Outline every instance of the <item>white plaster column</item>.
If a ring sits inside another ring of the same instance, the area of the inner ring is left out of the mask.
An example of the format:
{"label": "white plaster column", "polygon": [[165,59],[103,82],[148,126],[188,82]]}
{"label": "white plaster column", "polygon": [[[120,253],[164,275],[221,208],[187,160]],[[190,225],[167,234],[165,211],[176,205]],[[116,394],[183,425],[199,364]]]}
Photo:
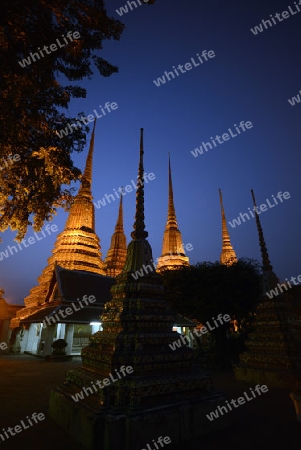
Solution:
{"label": "white plaster column", "polygon": [[53,342],[53,338],[55,330],[55,325],[48,325],[45,331],[45,343],[43,352],[43,356],[51,355],[52,353],[52,349],[51,345]]}
{"label": "white plaster column", "polygon": [[64,323],[58,323],[58,339],[65,339],[65,332],[66,324]]}
{"label": "white plaster column", "polygon": [[42,355],[43,355],[45,339],[47,335],[46,328],[48,327],[43,325],[45,324],[41,323],[40,333],[38,342],[37,347],[37,354]]}
{"label": "white plaster column", "polygon": [[18,340],[20,341],[20,353],[24,353],[26,350],[28,342],[29,334],[29,329],[25,329],[23,332],[23,334],[22,339]]}
{"label": "white plaster column", "polygon": [[21,344],[24,349],[23,351],[27,351],[31,352],[36,353],[37,349],[37,346],[38,336],[36,336],[37,330],[37,325],[36,323],[32,323],[29,327],[28,334],[27,342],[25,342],[23,346],[21,342]]}
{"label": "white plaster column", "polygon": [[74,332],[74,324],[72,324],[68,323],[67,325],[66,323],[65,334],[65,340],[68,344],[65,350],[67,355],[71,355],[72,353],[73,338]]}

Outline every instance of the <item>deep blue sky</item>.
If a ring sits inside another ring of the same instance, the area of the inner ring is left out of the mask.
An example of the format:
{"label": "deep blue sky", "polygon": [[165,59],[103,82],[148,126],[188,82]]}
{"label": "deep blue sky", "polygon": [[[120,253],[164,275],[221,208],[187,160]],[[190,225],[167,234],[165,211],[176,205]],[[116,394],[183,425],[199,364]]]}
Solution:
{"label": "deep blue sky", "polygon": [[[187,253],[191,262],[219,260],[221,248],[221,221],[218,188],[222,189],[227,220],[232,220],[253,205],[249,189],[254,188],[258,205],[280,192],[290,192],[291,198],[261,214],[261,219],[272,263],[277,274],[282,279],[301,274],[300,203],[301,179],[300,175],[301,135],[300,131],[301,103],[291,107],[287,99],[296,96],[301,88],[300,52],[301,24],[301,13],[296,14],[255,36],[250,30],[264,19],[287,10],[289,4],[295,12],[294,0],[257,2],[212,0],[208,1],[184,0],[158,0],[154,6],[142,5],[120,18],[127,26],[119,42],[104,41],[103,57],[119,67],[119,72],[106,79],[95,73],[92,79],[80,83],[87,88],[87,99],[72,101],[68,112],[73,116],[84,110],[86,116],[108,101],[118,103],[118,109],[97,120],[94,165],[93,193],[95,202],[136,178],[139,146],[139,130],[143,126],[145,135],[145,171],[154,173],[157,178],[146,185],[146,223],[154,258],[160,255],[167,210],[167,175],[168,151],[171,151],[175,203],[178,220],[184,243],[191,243],[194,249]],[[1,262],[1,286],[5,289],[7,301],[20,303],[35,284],[50,255],[57,232]],[[231,240],[238,257],[260,258],[255,220],[251,219],[233,229],[229,226]],[[96,230],[101,240],[103,258],[107,252],[117,216],[118,204],[116,200],[96,211]],[[214,50],[216,57],[157,88],[153,81],[175,66],[186,63],[204,50]],[[214,136],[221,135],[243,120],[252,122],[254,127],[195,158],[190,152]],[[136,195],[132,192],[124,196],[125,231],[128,239],[132,230]],[[115,10],[125,4],[125,0],[108,0],[107,7],[108,14],[119,19]],[[1,251],[14,244],[12,231],[3,233]],[[67,215],[61,210],[53,222],[62,231]],[[83,170],[86,153],[74,155],[75,163]],[[33,234],[30,229],[26,238]]]}

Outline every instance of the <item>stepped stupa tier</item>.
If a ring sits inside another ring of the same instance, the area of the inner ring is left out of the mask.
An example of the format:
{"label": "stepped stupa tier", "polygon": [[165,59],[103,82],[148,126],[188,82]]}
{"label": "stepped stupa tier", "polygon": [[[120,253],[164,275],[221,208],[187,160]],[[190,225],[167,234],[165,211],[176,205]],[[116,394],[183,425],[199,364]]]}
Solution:
{"label": "stepped stupa tier", "polygon": [[231,265],[237,262],[237,257],[230,240],[230,236],[228,230],[226,220],[223,204],[222,195],[221,189],[219,189],[220,202],[222,219],[222,251],[220,257],[220,263],[226,265]]}
{"label": "stepped stupa tier", "polygon": [[[270,289],[275,289],[279,283],[279,281],[273,270],[269,257],[260,221],[258,214],[256,214],[256,221],[262,258],[263,284],[262,283],[263,291],[261,297],[261,302],[256,311],[256,316],[254,326],[254,331],[250,333],[248,340],[246,343],[247,351],[240,355],[240,362],[234,369],[236,379],[241,380],[250,381],[270,386],[286,388],[291,388],[301,371],[301,323],[297,318],[296,312],[291,304],[288,296],[284,294],[275,295],[270,298],[266,293],[270,293]],[[251,191],[255,208],[256,212],[256,203],[253,191]]]}
{"label": "stepped stupa tier", "polygon": [[[95,232],[95,214],[91,187],[92,183],[92,161],[94,148],[95,122],[94,124],[85,169],[81,181],[81,185],[79,190],[70,209],[69,215],[63,232],[58,235],[52,252],[52,256],[48,259],[48,264],[38,279],[38,285],[31,289],[30,294],[24,300],[26,308],[20,311],[21,319],[35,311],[36,307],[43,305],[45,303],[56,264],[65,269],[91,272],[97,274],[106,275],[106,268],[104,263],[101,258],[100,241]],[[11,323],[12,326],[18,326],[19,321],[14,319]]]}
{"label": "stepped stupa tier", "polygon": [[114,233],[111,239],[111,243],[105,262],[108,276],[115,277],[122,272],[126,259],[127,248],[126,245],[126,237],[124,233],[123,222],[123,196],[121,193],[120,201],[118,217]]}
{"label": "stepped stupa tier", "polygon": [[[184,345],[174,351],[169,347],[180,335],[172,331],[175,315],[164,298],[164,289],[160,275],[153,270],[136,279],[131,275],[143,266],[152,266],[152,250],[147,238],[144,219],[143,152],[143,130],[141,130],[140,147],[140,157],[136,198],[136,211],[134,229],[131,234],[132,240],[128,245],[126,261],[123,271],[116,278],[116,285],[111,288],[112,299],[105,304],[104,312],[101,317],[103,331],[95,333],[90,339],[91,344],[82,350],[82,368],[67,372],[64,384],[51,394],[50,407],[51,417],[69,430],[78,441],[84,443],[89,440],[91,449],[134,450],[141,449],[148,436],[156,436],[163,425],[166,434],[171,437],[172,442],[178,443],[188,438],[177,431],[184,426],[183,417],[188,417],[198,425],[193,432],[200,433],[200,422],[206,423],[204,429],[208,432],[208,421],[204,414],[221,400],[221,395],[213,390],[211,377],[204,373],[195,360],[196,352]],[[126,375],[107,385],[102,389],[94,389],[87,398],[78,401],[75,408],[71,398],[80,390],[86,390],[105,377],[110,380],[112,374],[120,373],[122,367],[133,368]],[[85,440],[77,429],[80,425],[80,420],[85,422],[90,431]]]}
{"label": "stepped stupa tier", "polygon": [[171,168],[170,157],[169,155],[169,184],[168,207],[167,221],[163,238],[162,253],[158,260],[156,269],[158,273],[164,270],[168,270],[177,269],[183,266],[189,266],[189,258],[185,254],[181,233],[178,227],[174,203]]}

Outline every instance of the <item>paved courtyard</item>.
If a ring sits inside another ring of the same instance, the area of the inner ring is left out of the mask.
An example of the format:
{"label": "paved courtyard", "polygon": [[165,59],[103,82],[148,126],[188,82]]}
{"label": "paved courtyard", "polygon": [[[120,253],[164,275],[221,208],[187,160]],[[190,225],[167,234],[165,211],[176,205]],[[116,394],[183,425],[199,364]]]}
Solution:
{"label": "paved courtyard", "polygon": [[[47,412],[49,395],[50,390],[63,382],[64,372],[81,364],[81,359],[77,358],[67,362],[50,362],[27,355],[13,356],[0,356],[0,399],[1,403],[0,418],[0,430],[20,424],[21,419],[28,425],[27,416],[31,417],[33,412],[45,414],[45,419],[15,435],[10,437],[4,442],[0,442],[1,449],[60,450],[67,449],[82,450],[80,445],[76,443],[50,419]],[[287,391],[276,389],[271,389],[266,393],[230,412],[232,424],[228,430],[204,437],[184,447],[206,450],[251,450],[258,449],[289,450],[300,450],[301,424],[296,421],[294,408]],[[213,372],[214,385],[227,393],[231,398],[236,399],[251,387],[254,388],[254,384],[235,381],[233,374],[229,372]],[[166,450],[172,450],[169,444]]]}

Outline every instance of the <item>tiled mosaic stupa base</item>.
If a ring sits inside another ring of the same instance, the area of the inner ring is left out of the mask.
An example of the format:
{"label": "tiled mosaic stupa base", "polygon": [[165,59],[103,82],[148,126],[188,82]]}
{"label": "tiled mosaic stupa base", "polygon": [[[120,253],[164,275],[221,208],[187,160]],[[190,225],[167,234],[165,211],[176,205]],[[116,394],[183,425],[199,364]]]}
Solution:
{"label": "tiled mosaic stupa base", "polygon": [[[269,257],[260,220],[258,214],[255,215],[262,258],[263,282],[263,287],[262,300],[256,310],[256,316],[254,326],[254,331],[250,334],[246,343],[247,351],[240,355],[240,361],[234,369],[236,379],[255,383],[264,384],[270,387],[276,387],[288,389],[293,389],[296,381],[301,379],[301,322],[298,318],[296,312],[292,306],[287,295],[283,294],[270,298],[265,294],[278,287],[279,281],[273,270]],[[252,191],[253,202],[256,212],[256,204],[254,192]]]}
{"label": "tiled mosaic stupa base", "polygon": [[50,416],[71,435],[86,450],[135,450],[148,449],[147,443],[151,444],[153,449],[152,439],[156,440],[160,436],[168,436],[172,442],[166,447],[170,450],[181,447],[190,441],[201,437],[208,433],[227,428],[230,423],[231,417],[229,413],[215,420],[211,421],[207,419],[206,414],[209,414],[225,401],[217,394],[210,393],[195,397],[187,401],[176,401],[172,404],[143,409],[139,412],[127,412],[111,413],[105,410],[97,413],[87,404],[76,403],[67,396],[65,392],[58,390],[51,393],[50,404]]}
{"label": "tiled mosaic stupa base", "polygon": [[256,313],[255,329],[250,335],[246,343],[247,347],[247,351],[240,355],[240,362],[234,367],[235,379],[263,384],[269,386],[290,389],[294,386],[295,381],[301,374],[301,322],[297,320],[289,301],[285,296],[278,296],[277,299],[270,300],[266,297],[258,307]]}

